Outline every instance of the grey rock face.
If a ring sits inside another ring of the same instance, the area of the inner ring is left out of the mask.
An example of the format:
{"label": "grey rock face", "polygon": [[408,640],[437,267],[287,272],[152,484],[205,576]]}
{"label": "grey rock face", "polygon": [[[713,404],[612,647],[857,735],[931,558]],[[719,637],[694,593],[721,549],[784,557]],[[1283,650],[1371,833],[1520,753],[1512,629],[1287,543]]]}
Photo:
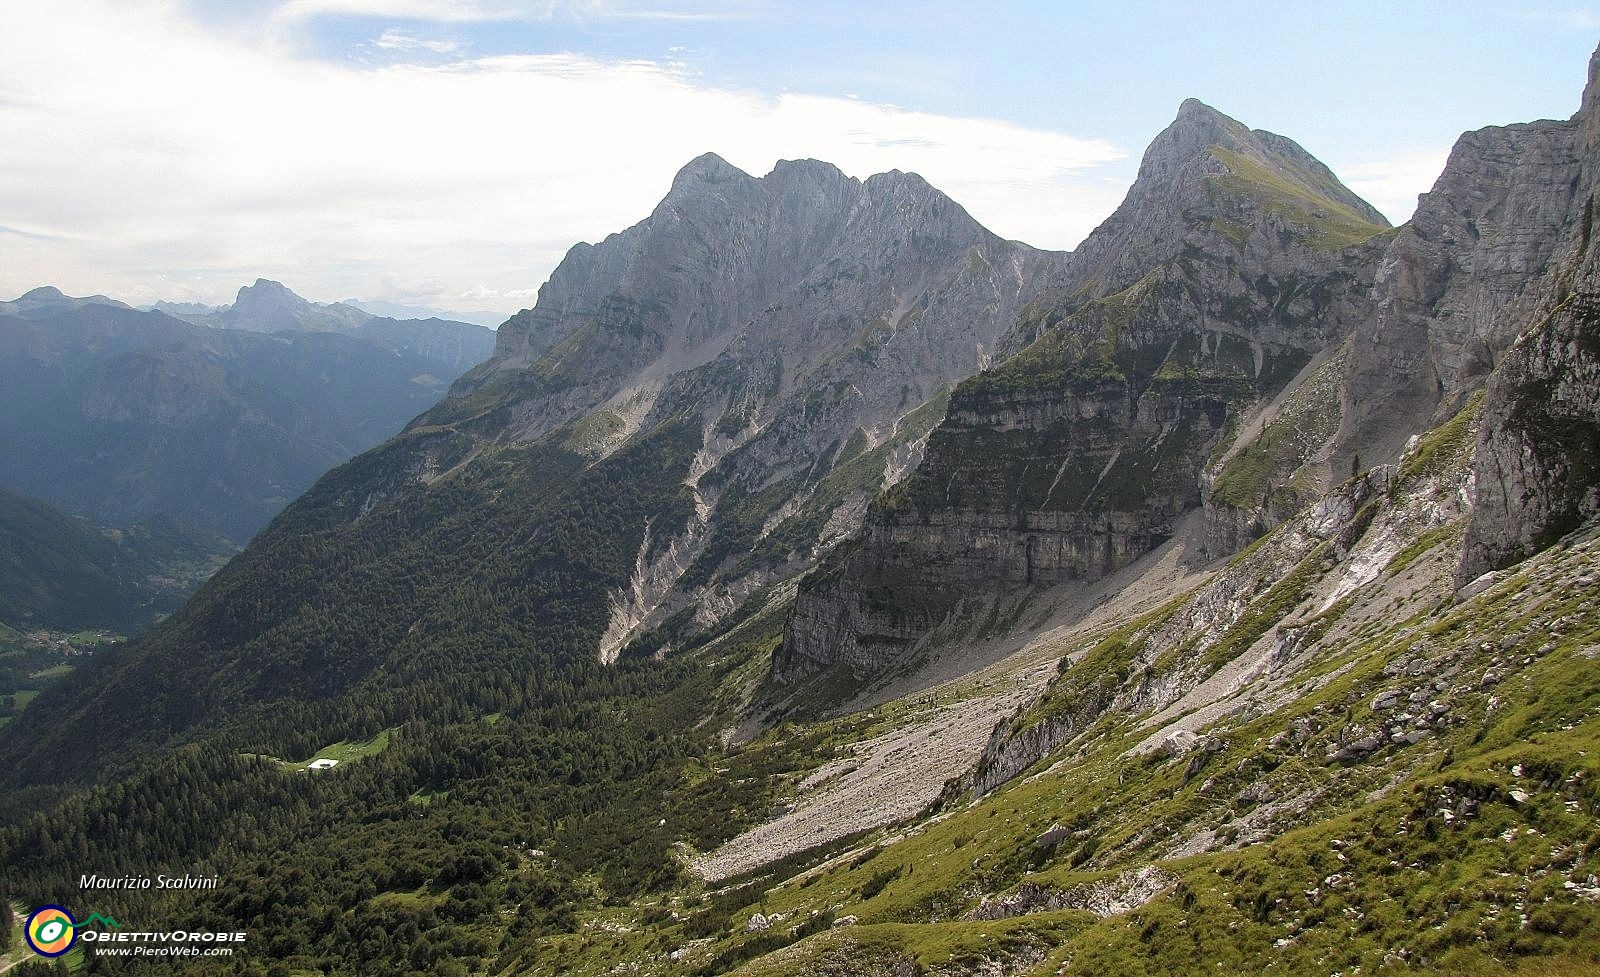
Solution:
{"label": "grey rock face", "polygon": [[1462,584],[1536,553],[1600,513],[1600,281],[1592,255],[1586,250],[1575,287],[1507,353],[1490,386],[1476,459],[1476,503],[1457,580]]}
{"label": "grey rock face", "polygon": [[[1129,286],[1161,262],[1171,260],[1195,247],[1214,251],[1214,230],[1236,236],[1260,223],[1261,211],[1277,212],[1280,218],[1298,218],[1311,229],[1348,223],[1387,227],[1386,218],[1348,189],[1321,163],[1294,142],[1274,133],[1250,129],[1194,98],[1181,104],[1177,117],[1146,149],[1136,181],[1123,204],[1079,246],[1067,275],[1067,290],[1086,287],[1095,295],[1111,294]],[[1272,190],[1258,184],[1253,195],[1232,196],[1221,185],[1258,176],[1263,169],[1275,178]],[[1263,241],[1254,249],[1259,259],[1274,250],[1271,241]]]}
{"label": "grey rock face", "polygon": [[1475,471],[1476,503],[1457,577],[1458,585],[1532,555],[1600,513],[1600,249],[1593,244],[1597,188],[1600,184],[1600,54],[1598,50],[1589,65],[1589,80],[1579,112],[1558,130],[1578,157],[1578,163],[1546,176],[1569,179],[1566,185],[1546,191],[1549,198],[1568,201],[1554,238],[1560,240],[1559,262],[1538,285],[1537,298],[1508,308],[1491,327],[1501,334],[1521,330],[1490,382],[1477,449]]}
{"label": "grey rock face", "polygon": [[[1032,278],[1047,256],[993,237],[951,200],[914,175],[888,172],[860,182],[818,161],[785,161],[757,180],[709,153],[687,164],[650,218],[596,245],[576,245],[542,289],[536,307],[514,317],[500,330],[495,357],[461,380],[454,393],[465,404],[475,390],[493,391],[496,404],[515,400],[516,438],[534,438],[622,392],[646,384],[684,388],[699,368],[748,370],[759,363],[765,403],[818,382],[844,381],[856,371],[835,362],[845,352],[884,371],[883,358],[911,355],[911,337],[926,336],[929,315],[968,321],[973,342],[951,352],[941,340],[916,353],[908,367],[934,384],[903,397],[899,385],[875,380],[871,391],[903,411],[923,402],[940,384],[968,375],[1016,312],[1018,284],[990,287],[992,280]],[[944,308],[916,301],[938,289]],[[435,420],[455,419],[457,405],[446,403]],[[971,308],[981,298],[994,309]],[[905,326],[920,327],[894,341]]]}
{"label": "grey rock face", "polygon": [[[662,375],[701,365],[720,353],[733,334],[824,260],[824,252],[837,245],[850,208],[862,191],[861,184],[828,165],[811,162],[780,165],[767,179],[753,178],[709,153],[685,165],[650,218],[593,246],[581,244],[573,248],[540,292],[535,308],[512,318],[500,331],[494,358],[459,383],[457,394],[511,381],[549,352],[558,359],[539,370],[545,383],[522,386],[520,414],[530,420],[517,436],[535,436],[540,429],[559,424],[627,385],[637,372],[654,365]],[[608,351],[592,368],[573,360],[589,360]],[[619,309],[626,309],[626,323],[618,324]],[[581,389],[577,397],[560,396]]]}
{"label": "grey rock face", "polygon": [[254,284],[241,287],[232,306],[217,313],[217,323],[225,327],[257,332],[314,331],[348,332],[374,317],[358,309],[340,304],[322,305],[311,303],[278,282],[258,278]]}
{"label": "grey rock face", "polygon": [[449,397],[412,427],[466,432],[482,452],[554,436],[583,454],[601,458],[631,439],[688,417],[702,430],[703,446],[687,478],[695,515],[681,525],[650,525],[633,582],[617,596],[600,654],[609,660],[636,636],[674,619],[673,630],[704,628],[768,582],[799,574],[858,523],[869,499],[915,461],[951,387],[983,366],[1003,333],[1064,263],[1064,256],[1000,240],[917,175],[890,171],[859,181],[820,161],[781,162],[767,176],[755,179],[709,153],[686,165],[650,218],[595,245],[575,246],[541,291],[537,306],[512,318],[500,330],[494,357],[458,381]]}
{"label": "grey rock face", "polygon": [[[837,553],[803,589],[772,675],[789,682],[843,661],[858,672],[879,669],[941,623],[985,604],[972,580],[993,581],[995,592],[1108,573],[1165,540],[1176,517],[1205,498],[1208,556],[1224,556],[1288,518],[1350,470],[1397,459],[1407,441],[1452,417],[1488,382],[1477,468],[1478,503],[1461,570],[1462,582],[1535,552],[1600,511],[1600,422],[1596,421],[1595,310],[1600,307],[1600,273],[1590,255],[1596,175],[1600,173],[1600,110],[1594,63],[1582,110],[1571,120],[1489,128],[1464,135],[1410,225],[1379,235],[1372,212],[1291,142],[1247,129],[1193,101],[1151,146],[1127,202],[1071,257],[1047,310],[1038,302],[1000,345],[1011,359],[959,388],[916,476],[883,499],[858,543]],[[1321,363],[1230,450],[1234,421],[1319,355]]]}
{"label": "grey rock face", "polygon": [[1577,124],[1548,121],[1468,132],[1458,142],[1432,191],[1422,196],[1413,219],[1391,242],[1377,270],[1377,315],[1357,333],[1343,398],[1340,458],[1359,452],[1373,461],[1392,458],[1410,435],[1426,428],[1440,405],[1458,403],[1461,394],[1480,387],[1531,311],[1527,295],[1549,271],[1570,231],[1579,165]]}

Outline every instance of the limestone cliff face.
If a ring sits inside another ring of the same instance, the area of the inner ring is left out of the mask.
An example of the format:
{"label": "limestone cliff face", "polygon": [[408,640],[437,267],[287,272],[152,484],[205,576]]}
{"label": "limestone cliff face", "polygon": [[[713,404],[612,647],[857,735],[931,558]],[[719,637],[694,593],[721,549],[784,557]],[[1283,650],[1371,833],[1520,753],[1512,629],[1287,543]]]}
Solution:
{"label": "limestone cliff face", "polygon": [[[977,224],[958,205],[914,175],[888,172],[860,182],[818,161],[784,161],[765,177],[754,178],[709,153],[687,164],[651,217],[597,245],[576,245],[541,290],[538,303],[501,327],[494,357],[464,378],[426,423],[454,423],[486,409],[510,410],[514,421],[501,433],[512,440],[531,440],[599,406],[644,418],[666,390],[675,410],[703,367],[725,373],[760,368],[759,384],[743,383],[765,407],[788,394],[855,375],[851,369],[829,366],[843,353],[910,373],[911,390],[875,382],[873,414],[916,407],[940,385],[971,374],[1015,315],[1019,290],[1059,257],[1000,240]],[[919,349],[936,316],[968,323],[957,349],[948,349],[943,339]]]}
{"label": "limestone cliff face", "polygon": [[640,385],[653,402],[642,428],[685,414],[700,418],[708,438],[692,480],[703,515],[675,532],[680,545],[665,574],[670,581],[622,633],[628,636],[691,608],[696,626],[707,624],[767,583],[801,573],[859,523],[869,499],[913,464],[929,431],[942,415],[948,388],[978,370],[1027,301],[1060,265],[1062,256],[1002,241],[976,224],[960,207],[915,175],[891,172],[864,180],[824,260],[770,301],[709,362],[667,375],[658,394]]}
{"label": "limestone cliff face", "polygon": [[1570,293],[1548,317],[1523,336],[1507,354],[1490,387],[1475,472],[1477,501],[1457,582],[1467,583],[1485,571],[1501,568],[1540,551],[1600,513],[1600,280],[1588,279],[1583,290]]}
{"label": "limestone cliff face", "polygon": [[1392,460],[1409,436],[1427,427],[1439,409],[1448,413],[1465,394],[1480,387],[1531,312],[1528,295],[1558,259],[1571,226],[1578,180],[1580,130],[1575,122],[1543,121],[1529,124],[1487,128],[1463,135],[1431,192],[1421,196],[1415,215],[1389,246],[1377,270],[1377,316],[1358,333],[1343,394],[1339,457],[1344,460],[1359,452],[1370,461]]}
{"label": "limestone cliff face", "polygon": [[1320,350],[1333,345],[1369,312],[1370,271],[1383,221],[1292,142],[1256,132],[1192,100],[1150,148],[1128,200],[1071,256],[1057,293],[1032,305],[1001,346],[1021,351],[959,387],[914,476],[879,500],[860,539],[834,554],[801,591],[772,675],[786,683],[842,662],[859,674],[878,669],[945,619],[1020,587],[1100,577],[1132,562],[1171,536],[1175,520],[1201,503],[1201,472],[1242,409],[1283,387]]}
{"label": "limestone cliff face", "polygon": [[1581,125],[1578,119],[1482,129],[1462,136],[1431,193],[1423,195],[1412,221],[1393,234],[1367,243],[1372,289],[1370,309],[1343,346],[1281,404],[1273,405],[1204,475],[1209,554],[1224,556],[1289,518],[1351,472],[1369,465],[1396,461],[1407,440],[1452,416],[1473,392],[1480,389],[1508,346],[1538,308],[1544,279],[1568,247],[1579,183]]}
{"label": "limestone cliff face", "polygon": [[1477,448],[1475,472],[1476,503],[1456,581],[1463,584],[1490,570],[1501,568],[1536,553],[1600,513],[1600,251],[1593,242],[1597,187],[1600,183],[1600,53],[1590,63],[1589,82],[1579,113],[1559,129],[1580,159],[1571,183],[1561,189],[1569,203],[1557,236],[1561,243],[1560,262],[1539,285],[1537,300],[1510,307],[1491,327],[1499,333],[1522,330],[1491,378]]}

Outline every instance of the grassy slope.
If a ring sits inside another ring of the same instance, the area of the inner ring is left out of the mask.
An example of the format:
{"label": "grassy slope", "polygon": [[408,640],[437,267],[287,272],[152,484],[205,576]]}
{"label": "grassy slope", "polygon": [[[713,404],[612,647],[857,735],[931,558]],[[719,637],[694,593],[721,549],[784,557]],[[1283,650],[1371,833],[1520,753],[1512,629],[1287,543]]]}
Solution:
{"label": "grassy slope", "polygon": [[1216,179],[1217,185],[1226,191],[1253,199],[1265,209],[1303,227],[1313,245],[1333,250],[1358,243],[1389,228],[1373,222],[1353,208],[1339,201],[1335,192],[1324,180],[1306,171],[1296,171],[1280,159],[1274,168],[1243,154],[1218,146],[1210,151],[1230,172]]}

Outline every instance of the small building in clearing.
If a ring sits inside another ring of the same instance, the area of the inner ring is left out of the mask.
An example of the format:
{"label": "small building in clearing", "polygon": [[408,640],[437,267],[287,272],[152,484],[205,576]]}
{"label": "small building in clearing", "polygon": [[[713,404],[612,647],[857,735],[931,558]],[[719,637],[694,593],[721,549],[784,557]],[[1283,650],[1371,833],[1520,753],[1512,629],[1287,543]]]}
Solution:
{"label": "small building in clearing", "polygon": [[320,771],[331,769],[339,763],[338,759],[320,758],[309,763],[307,769]]}

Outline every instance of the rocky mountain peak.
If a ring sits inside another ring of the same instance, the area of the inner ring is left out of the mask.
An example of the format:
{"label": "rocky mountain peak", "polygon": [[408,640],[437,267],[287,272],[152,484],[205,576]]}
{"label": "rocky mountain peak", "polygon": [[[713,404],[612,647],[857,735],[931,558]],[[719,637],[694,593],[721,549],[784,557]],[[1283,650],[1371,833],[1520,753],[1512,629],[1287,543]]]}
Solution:
{"label": "rocky mountain peak", "polygon": [[232,323],[249,322],[252,329],[260,331],[274,331],[299,329],[301,319],[310,312],[310,303],[293,292],[281,283],[259,277],[253,284],[241,287],[232,306],[223,316]]}
{"label": "rocky mountain peak", "polygon": [[218,314],[225,327],[260,332],[301,331],[340,331],[354,328],[375,317],[347,305],[312,303],[279,282],[259,277],[253,284],[241,287],[232,306]]}
{"label": "rocky mountain peak", "polygon": [[1212,146],[1221,145],[1234,149],[1249,139],[1249,130],[1237,121],[1195,98],[1189,98],[1182,103],[1174,120],[1152,140],[1141,160],[1138,180],[1149,182],[1169,180],[1179,169],[1204,155]]}
{"label": "rocky mountain peak", "polygon": [[668,193],[647,219],[597,244],[572,248],[540,292],[535,308],[512,318],[500,331],[495,358],[464,379],[457,393],[471,392],[490,379],[525,369],[573,333],[592,326],[613,333],[616,322],[597,320],[597,312],[619,313],[626,307],[630,337],[615,337],[614,357],[591,356],[579,373],[591,374],[600,362],[619,376],[639,366],[634,357],[663,358],[681,368],[710,356],[784,292],[832,258],[881,264],[887,256],[907,253],[914,238],[940,255],[949,253],[938,242],[961,248],[991,237],[956,204],[914,173],[890,172],[859,181],[828,163],[812,159],[779,161],[765,177],[752,177],[714,153],[704,153],[679,170]]}
{"label": "rocky mountain peak", "polygon": [[280,282],[258,277],[252,285],[241,287],[240,293],[272,294],[299,297]]}
{"label": "rocky mountain peak", "polygon": [[797,182],[806,182],[820,184],[830,184],[854,181],[836,166],[828,162],[811,158],[796,160],[780,160],[776,162],[773,169],[764,179],[780,185]]}
{"label": "rocky mountain peak", "polygon": [[[1124,204],[1068,258],[1064,275],[1001,346],[1017,355],[957,387],[917,469],[878,504],[857,543],[839,553],[800,591],[772,672],[785,683],[843,663],[860,675],[909,655],[954,612],[1012,589],[1103,579],[1171,538],[1185,513],[1202,505],[1201,477],[1208,458],[1243,416],[1366,317],[1373,249],[1350,248],[1388,225],[1291,139],[1250,129],[1194,99],[1151,144]],[[954,226],[924,219],[918,227]]]}
{"label": "rocky mountain peak", "polygon": [[672,191],[680,191],[699,185],[712,185],[736,181],[749,181],[754,179],[713,152],[706,152],[690,161],[681,168],[675,176],[672,185]]}
{"label": "rocky mountain peak", "polygon": [[869,191],[918,194],[939,193],[920,174],[893,169],[867,177],[865,184]]}
{"label": "rocky mountain peak", "polygon": [[1334,250],[1390,226],[1383,216],[1340,183],[1333,173],[1292,140],[1270,132],[1252,129],[1192,97],[1183,102],[1173,122],[1152,140],[1141,161],[1138,176],[1120,207],[1085,240],[1076,252],[1063,291],[1101,297],[1127,288],[1156,266],[1191,248],[1215,254],[1244,247],[1252,232],[1272,223],[1272,233],[1258,237],[1258,248],[1275,251],[1287,248]]}
{"label": "rocky mountain peak", "polygon": [[1330,169],[1290,138],[1265,130],[1254,130],[1192,97],[1183,102],[1174,121],[1152,141],[1141,162],[1140,181],[1147,185],[1130,192],[1129,201],[1140,188],[1149,193],[1182,193],[1196,181],[1218,175],[1217,166],[1229,174],[1253,182],[1286,182],[1290,190],[1349,210],[1366,222],[1387,228],[1388,223],[1381,213],[1341,184]]}
{"label": "rocky mountain peak", "polygon": [[922,236],[937,235],[952,239],[988,238],[989,233],[956,202],[915,173],[892,170],[870,176],[862,185],[862,200],[856,221],[860,222],[866,216],[880,231],[886,226],[898,228],[901,233],[914,233]]}

